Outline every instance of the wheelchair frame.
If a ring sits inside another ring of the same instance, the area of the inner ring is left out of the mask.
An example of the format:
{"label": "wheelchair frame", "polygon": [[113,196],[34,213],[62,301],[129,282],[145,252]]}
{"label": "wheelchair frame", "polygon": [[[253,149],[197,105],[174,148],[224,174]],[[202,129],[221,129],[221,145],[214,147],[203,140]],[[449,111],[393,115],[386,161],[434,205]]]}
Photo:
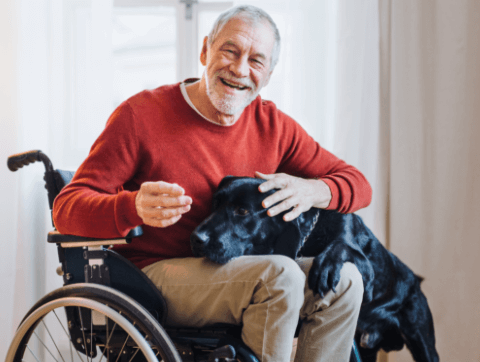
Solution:
{"label": "wheelchair frame", "polygon": [[[159,290],[144,273],[129,261],[108,247],[112,245],[128,243],[143,233],[141,227],[136,227],[125,238],[105,239],[90,238],[61,234],[55,230],[48,233],[47,242],[56,244],[61,265],[56,272],[63,277],[64,286],[48,294],[37,302],[29,311],[18,328],[7,354],[6,362],[21,362],[28,349],[38,361],[28,344],[39,326],[45,323],[46,315],[52,311],[58,322],[63,324],[54,310],[65,309],[66,325],[61,327],[69,340],[71,361],[74,360],[73,349],[82,361],[92,362],[101,352],[100,361],[105,357],[107,361],[142,361],[155,362],[159,361],[172,362],[259,362],[254,354],[240,339],[241,327],[228,325],[215,326],[199,329],[166,327],[167,306]],[[75,172],[55,170],[49,158],[39,150],[9,156],[7,163],[10,170],[15,171],[22,167],[38,161],[43,161],[50,211],[53,207],[53,201],[63,187],[71,181]],[[354,342],[350,362],[361,362],[356,346]],[[40,340],[51,356],[58,362],[51,350]],[[61,349],[53,342],[59,354]],[[50,330],[45,326],[51,338]],[[60,359],[66,362],[62,354]],[[117,329],[122,328],[125,334]]]}

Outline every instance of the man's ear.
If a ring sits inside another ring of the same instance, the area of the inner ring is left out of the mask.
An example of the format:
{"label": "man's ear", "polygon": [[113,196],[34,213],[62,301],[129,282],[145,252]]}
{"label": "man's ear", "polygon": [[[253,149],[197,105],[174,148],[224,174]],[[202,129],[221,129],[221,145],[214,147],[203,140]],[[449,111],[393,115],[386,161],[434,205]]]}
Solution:
{"label": "man's ear", "polygon": [[207,57],[208,43],[208,36],[205,36],[203,42],[203,44],[200,56],[201,65],[206,66]]}
{"label": "man's ear", "polygon": [[269,72],[265,81],[265,84],[262,86],[264,87],[268,85],[272,74],[273,73],[273,69],[272,68]]}

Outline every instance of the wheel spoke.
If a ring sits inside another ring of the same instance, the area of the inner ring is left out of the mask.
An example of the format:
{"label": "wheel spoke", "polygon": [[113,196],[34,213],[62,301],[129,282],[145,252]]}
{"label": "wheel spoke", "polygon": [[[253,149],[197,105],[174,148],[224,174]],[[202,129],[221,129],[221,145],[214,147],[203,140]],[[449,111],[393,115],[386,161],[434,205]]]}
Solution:
{"label": "wheel spoke", "polygon": [[105,354],[105,351],[107,351],[107,358],[109,361],[109,344],[110,340],[113,335],[113,333],[117,325],[115,322],[114,325],[110,334],[109,336],[108,333],[108,317],[107,319],[107,341],[103,352],[101,358],[99,362],[101,362]]}
{"label": "wheel spoke", "polygon": [[[71,355],[71,361],[73,362],[73,356],[72,347],[73,343],[70,336],[57,314],[55,310],[53,310],[53,312],[55,315],[66,335],[70,343],[69,343]],[[79,357],[82,361],[82,362],[84,361],[78,350],[75,349],[76,352]]]}
{"label": "wheel spoke", "polygon": [[[87,347],[86,343],[84,327],[83,324],[83,320],[81,311],[80,307],[76,307],[78,308],[81,323],[81,327],[83,338],[84,344],[85,354],[87,358],[87,362],[89,357],[87,351]],[[92,361],[91,355],[90,357],[90,361]]]}
{"label": "wheel spoke", "polygon": [[[16,333],[7,354],[6,361],[37,362],[116,362],[124,361],[134,362],[141,358],[150,361],[164,361],[160,357],[165,349],[168,362],[181,361],[175,350],[170,347],[171,342],[159,326],[150,325],[156,321],[134,301],[117,299],[117,293],[100,290],[96,287],[90,287],[93,297],[97,293],[103,298],[101,302],[93,298],[82,297],[80,293],[86,293],[84,285],[73,287],[69,286],[61,288],[41,299],[33,309],[24,319]],[[127,315],[121,312],[124,308],[128,311]]]}
{"label": "wheel spoke", "polygon": [[53,343],[59,354],[63,362],[66,362],[54,339],[53,338],[43,318],[42,322]]}
{"label": "wheel spoke", "polygon": [[[27,344],[26,346],[27,348],[33,356],[37,362],[41,362],[39,360],[33,352],[28,346]],[[23,362],[23,359],[22,360]]]}
{"label": "wheel spoke", "polygon": [[139,351],[140,350],[138,347],[137,349],[129,361],[130,362],[134,359],[136,355]]}
{"label": "wheel spoke", "polygon": [[55,357],[48,347],[45,344],[37,334],[35,331],[33,332],[36,337],[37,337],[40,342],[44,347],[50,354],[56,362],[59,362]]}
{"label": "wheel spoke", "polygon": [[90,338],[90,352],[92,356],[92,361],[93,359],[93,310],[90,310],[91,314],[90,318],[91,320]]}
{"label": "wheel spoke", "polygon": [[[127,338],[126,338],[124,343],[117,357],[116,362],[118,362],[119,359],[125,347],[130,336],[131,335],[127,335]],[[135,327],[135,322],[133,324]]]}
{"label": "wheel spoke", "polygon": [[[108,330],[109,322],[108,324],[109,320],[110,319],[106,318],[106,335],[108,339],[109,335]],[[109,348],[108,343],[107,341],[107,346],[105,347],[107,350],[107,360],[109,360],[110,359],[109,354],[110,353],[108,349]],[[103,353],[101,358],[102,359],[103,357]],[[101,362],[101,360],[99,361]]]}

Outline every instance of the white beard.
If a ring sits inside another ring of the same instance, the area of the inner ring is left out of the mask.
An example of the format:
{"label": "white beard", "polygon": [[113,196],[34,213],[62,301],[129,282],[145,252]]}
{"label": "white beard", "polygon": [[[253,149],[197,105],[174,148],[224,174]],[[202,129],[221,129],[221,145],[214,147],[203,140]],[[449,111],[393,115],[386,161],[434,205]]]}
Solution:
{"label": "white beard", "polygon": [[[261,88],[261,86],[257,89],[249,80],[246,85],[245,82],[236,79],[224,71],[219,72],[214,75],[213,85],[210,83],[205,69],[204,74],[206,85],[207,94],[214,107],[220,112],[227,115],[234,115],[244,110],[257,96]],[[238,95],[238,96],[226,94],[221,95],[216,88],[218,86],[223,86],[220,77],[234,81],[234,82],[244,84],[250,88],[241,92],[246,92],[244,96]]]}

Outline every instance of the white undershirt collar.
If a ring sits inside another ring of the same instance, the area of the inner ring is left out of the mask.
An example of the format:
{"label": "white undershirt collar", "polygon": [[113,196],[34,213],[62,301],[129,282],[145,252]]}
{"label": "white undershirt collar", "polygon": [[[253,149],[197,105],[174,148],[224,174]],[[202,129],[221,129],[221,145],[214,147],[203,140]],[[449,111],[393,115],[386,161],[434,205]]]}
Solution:
{"label": "white undershirt collar", "polygon": [[[227,127],[231,125],[222,125],[211,120],[204,116],[194,105],[191,101],[189,97],[187,92],[185,83],[183,82],[181,83],[180,84],[180,89],[183,96],[185,100],[191,107],[196,112],[203,118],[209,122],[214,124],[218,126]],[[194,82],[190,84],[196,83],[197,82]]]}

